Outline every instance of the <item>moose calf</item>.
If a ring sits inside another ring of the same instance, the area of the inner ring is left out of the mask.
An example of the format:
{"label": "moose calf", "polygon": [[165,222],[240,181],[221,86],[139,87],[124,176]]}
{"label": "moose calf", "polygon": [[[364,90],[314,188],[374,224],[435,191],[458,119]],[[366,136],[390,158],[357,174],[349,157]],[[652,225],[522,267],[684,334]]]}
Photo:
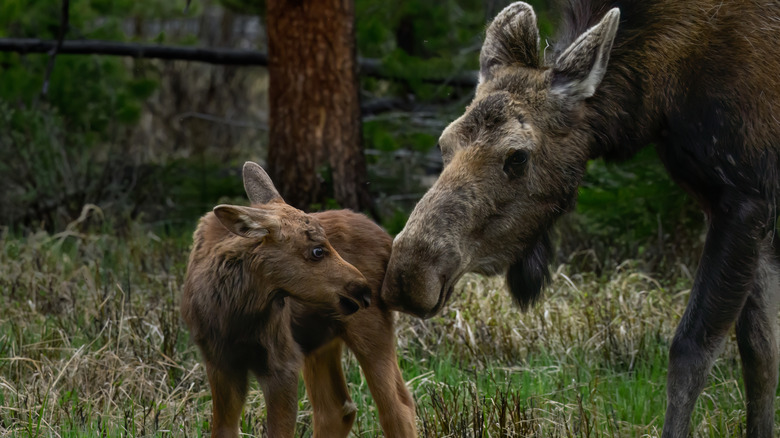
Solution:
{"label": "moose calf", "polygon": [[383,230],[364,216],[347,210],[307,214],[285,203],[262,168],[248,161],[244,166],[244,182],[252,207],[220,205],[202,218],[195,233],[181,302],[182,315],[203,355],[212,392],[213,414],[212,437],[237,437],[240,415],[245,400],[249,370],[259,379],[267,403],[268,433],[271,437],[293,437],[297,410],[297,381],[301,367],[313,411],[313,428],[315,437],[347,437],[356,415],[356,408],[349,395],[341,365],[342,344],[346,344],[356,354],[378,408],[380,422],[387,437],[416,437],[414,404],[398,368],[394,342],[393,315],[380,303],[379,294],[393,241]]}

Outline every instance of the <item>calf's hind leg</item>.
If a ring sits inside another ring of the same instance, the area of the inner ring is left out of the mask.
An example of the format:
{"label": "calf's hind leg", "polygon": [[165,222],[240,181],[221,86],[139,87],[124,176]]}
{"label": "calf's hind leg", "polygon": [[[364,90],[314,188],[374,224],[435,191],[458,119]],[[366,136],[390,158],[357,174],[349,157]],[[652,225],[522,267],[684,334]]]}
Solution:
{"label": "calf's hind leg", "polygon": [[774,402],[778,379],[778,366],[779,358],[777,342],[777,320],[778,300],[780,296],[780,261],[773,253],[771,235],[762,247],[752,289],[738,320],[736,327],[737,338],[743,369],[747,401],[747,437],[772,437],[774,428]]}
{"label": "calf's hind leg", "polygon": [[303,375],[309,399],[313,409],[313,434],[315,438],[332,438],[347,437],[351,429],[356,416],[356,408],[350,397],[341,365],[342,347],[343,343],[339,338],[334,340],[305,357]]}
{"label": "calf's hind leg", "polygon": [[378,411],[380,423],[386,438],[412,438],[417,437],[414,402],[406,386],[398,366],[395,345],[392,314],[379,310],[379,306],[372,307],[357,313],[349,321],[344,339],[359,361]]}

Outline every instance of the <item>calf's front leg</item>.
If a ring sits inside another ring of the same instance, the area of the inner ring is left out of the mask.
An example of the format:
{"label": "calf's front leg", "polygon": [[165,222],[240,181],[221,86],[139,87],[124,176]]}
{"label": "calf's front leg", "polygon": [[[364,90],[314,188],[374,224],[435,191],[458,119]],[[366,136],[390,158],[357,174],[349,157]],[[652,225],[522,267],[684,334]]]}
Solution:
{"label": "calf's front leg", "polygon": [[268,434],[268,438],[292,438],[294,435],[297,412],[297,390],[299,366],[291,366],[290,369],[277,370],[265,376],[258,376],[266,403]]}
{"label": "calf's front leg", "polygon": [[206,363],[207,373],[212,395],[212,424],[211,429],[213,438],[235,438],[239,436],[239,423],[242,408],[244,404],[246,395],[248,370],[244,367],[228,368],[219,366],[207,361]]}

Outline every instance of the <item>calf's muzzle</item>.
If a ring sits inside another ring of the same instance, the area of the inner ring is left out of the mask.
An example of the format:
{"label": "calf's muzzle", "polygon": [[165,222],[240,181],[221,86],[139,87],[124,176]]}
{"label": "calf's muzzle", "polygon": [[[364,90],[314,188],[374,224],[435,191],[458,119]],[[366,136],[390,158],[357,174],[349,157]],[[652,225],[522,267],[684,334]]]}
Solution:
{"label": "calf's muzzle", "polygon": [[363,282],[350,282],[345,288],[345,294],[339,297],[339,308],[343,315],[350,315],[356,312],[362,308],[366,308],[370,306],[371,300],[371,290],[367,283]]}

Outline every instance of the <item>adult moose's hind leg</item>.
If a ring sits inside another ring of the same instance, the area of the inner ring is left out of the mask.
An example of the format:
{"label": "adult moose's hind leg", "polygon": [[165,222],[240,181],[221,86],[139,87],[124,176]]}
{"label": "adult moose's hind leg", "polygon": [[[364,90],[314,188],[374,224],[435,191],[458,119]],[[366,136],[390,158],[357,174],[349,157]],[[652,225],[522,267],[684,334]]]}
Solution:
{"label": "adult moose's hind leg", "polygon": [[687,308],[678,327],[670,349],[669,365],[667,381],[667,407],[662,438],[682,438],[688,436],[691,415],[696,401],[706,382],[707,375],[723,344],[728,332],[737,319],[751,291],[759,259],[760,244],[767,232],[768,208],[764,202],[747,198],[737,193],[723,195],[713,212],[703,253]]}
{"label": "adult moose's hind leg", "polygon": [[341,365],[342,348],[343,340],[335,339],[328,344],[306,356],[303,371],[303,375],[307,391],[313,410],[313,437],[318,438],[335,438],[348,436],[356,416],[356,408],[350,397]]}
{"label": "adult moose's hind leg", "polygon": [[769,236],[762,247],[753,287],[737,322],[736,330],[746,389],[747,403],[747,437],[772,437],[774,428],[774,402],[778,379],[778,362],[779,358],[777,342],[777,313],[780,296],[780,258],[774,254],[772,238],[778,236]]}

